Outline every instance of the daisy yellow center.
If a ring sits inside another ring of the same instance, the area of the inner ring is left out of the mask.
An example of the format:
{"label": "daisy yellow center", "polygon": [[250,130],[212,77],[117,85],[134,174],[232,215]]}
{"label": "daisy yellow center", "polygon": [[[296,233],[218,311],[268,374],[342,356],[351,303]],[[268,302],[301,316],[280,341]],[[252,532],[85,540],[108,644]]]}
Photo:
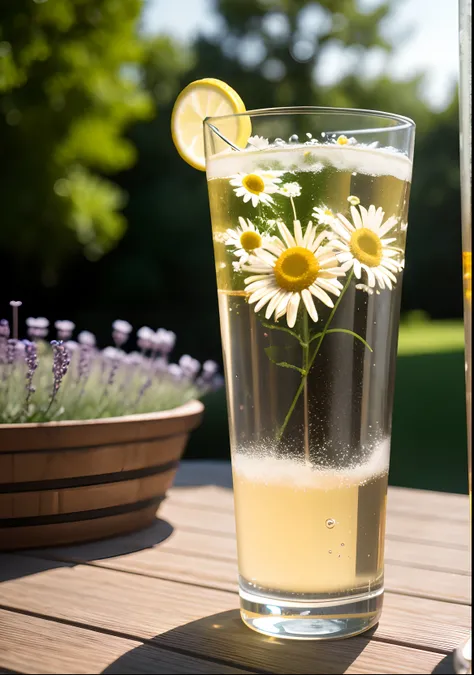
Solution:
{"label": "daisy yellow center", "polygon": [[331,218],[335,216],[334,215],[332,211],[330,209],[326,208],[324,211],[324,215]]}
{"label": "daisy yellow center", "polygon": [[382,244],[378,235],[368,228],[362,228],[355,231],[352,235],[350,243],[350,250],[354,257],[362,263],[370,267],[378,267],[382,259]]}
{"label": "daisy yellow center", "polygon": [[307,249],[300,247],[293,247],[284,251],[279,257],[274,268],[274,273],[277,284],[282,288],[288,291],[299,292],[311,286],[317,278],[320,266],[313,253]]}
{"label": "daisy yellow center", "polygon": [[250,192],[257,195],[263,192],[265,188],[265,184],[262,178],[255,174],[250,174],[245,176],[242,180],[242,185]]}
{"label": "daisy yellow center", "polygon": [[342,135],[337,138],[337,143],[340,145],[346,145],[348,142],[348,140],[346,136]]}
{"label": "daisy yellow center", "polygon": [[254,231],[246,231],[241,234],[240,239],[240,243],[243,249],[247,251],[252,251],[260,247],[262,242],[261,235]]}

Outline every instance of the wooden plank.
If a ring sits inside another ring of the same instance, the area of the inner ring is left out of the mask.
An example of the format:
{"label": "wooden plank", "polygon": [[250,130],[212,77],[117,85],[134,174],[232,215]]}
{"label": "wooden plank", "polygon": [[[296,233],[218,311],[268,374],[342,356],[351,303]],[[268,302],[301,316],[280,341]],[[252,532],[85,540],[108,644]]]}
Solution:
{"label": "wooden plank", "polygon": [[[252,671],[279,673],[430,673],[443,658],[442,654],[393,644],[374,641],[361,637],[342,642],[312,643],[283,641],[259,635],[243,626],[237,611],[223,611],[217,615],[202,616],[182,626],[182,615],[172,629],[170,621],[166,622],[168,629],[164,632],[152,613],[140,613],[141,631],[153,640],[155,646],[147,648],[153,650],[160,647],[183,649],[205,657],[211,654],[214,659],[230,664],[238,663]],[[21,642],[14,650],[14,667],[19,667],[18,660],[23,657],[22,672],[95,672],[90,663],[104,652],[107,659],[115,659],[115,663],[106,667],[104,672],[199,672],[243,672],[219,665],[218,669],[196,657],[188,657],[176,668],[176,655],[165,650],[148,651],[141,645],[134,648],[142,654],[135,660],[130,651],[120,664],[120,652],[125,645],[114,640],[112,648],[107,646],[110,636],[75,627],[73,632],[70,627],[50,622],[44,626],[33,625],[32,617],[21,617],[20,628],[12,631],[8,628],[2,632],[8,644]],[[121,632],[128,628],[129,611],[111,621],[112,611],[106,621],[94,606],[91,611],[94,620]],[[62,661],[60,670],[56,665],[55,657]],[[41,657],[46,658],[46,665],[41,668]],[[1,656],[2,665],[9,662]],[[53,592],[52,603],[56,599]]]}
{"label": "wooden plank", "polygon": [[[223,617],[231,635],[229,650],[215,655],[229,661],[236,657],[242,661],[239,649],[245,651],[248,644],[257,663],[253,668],[244,670],[231,666],[177,653],[157,646],[94,632],[90,630],[57,623],[34,617],[27,617],[0,610],[0,623],[4,617],[8,624],[8,648],[0,651],[1,662],[7,664],[0,672],[12,672],[14,668],[24,673],[202,673],[229,673],[260,672],[283,673],[411,673],[430,673],[441,659],[441,655],[393,645],[373,644],[361,639],[346,641],[342,649],[334,643],[291,643],[265,638],[245,628],[238,617]],[[225,626],[208,623],[206,618],[185,629],[181,644],[193,647],[196,640]],[[192,628],[194,639],[191,645],[188,638]]]}
{"label": "wooden plank", "polygon": [[[149,639],[158,634],[174,635],[178,626],[231,611],[238,616],[238,599],[237,594],[193,585],[194,578],[190,575],[185,584],[107,569],[80,565],[75,566],[38,560],[21,556],[7,555],[4,562],[19,578],[2,582],[0,603],[5,607],[46,614],[50,616],[125,634],[132,638]],[[375,635],[378,639],[393,642],[403,642],[419,648],[449,652],[467,637],[470,623],[469,607],[436,601],[386,594],[384,614]],[[216,640],[215,649],[224,649],[220,642],[231,638],[223,632],[215,631],[207,638]],[[209,647],[196,645],[196,653],[203,655]],[[179,648],[179,638],[170,645]],[[251,666],[250,661],[237,664]]]}
{"label": "wooden plank", "polygon": [[466,495],[446,493],[424,490],[419,490],[390,486],[388,492],[388,508],[390,512],[396,512],[401,515],[421,517],[432,519],[436,519],[458,521],[469,523],[470,518],[469,503],[469,497]]}
{"label": "wooden plank", "polygon": [[[410,519],[403,515],[389,512],[387,516],[387,528],[386,533],[387,539],[431,544],[436,543],[447,548],[453,548],[461,550],[469,550],[469,523],[444,521],[434,519],[417,519],[415,515]],[[229,537],[235,537],[235,526],[233,513],[220,510],[213,512],[195,509],[191,505],[178,503],[170,499],[161,506],[160,516],[179,528],[184,529],[218,534]]]}
{"label": "wooden plank", "polygon": [[[142,574],[231,591],[236,591],[238,575],[236,558],[220,560],[208,550],[208,557],[203,557],[188,550],[173,549],[171,537],[170,543],[166,542],[157,549],[149,549],[122,556],[115,556],[102,560],[92,554],[92,544],[88,545],[86,559],[77,548],[40,552],[41,557],[67,561],[84,562],[92,559],[94,563],[103,567]],[[469,604],[471,596],[471,579],[468,575],[389,563],[385,564],[385,586],[387,591],[415,596],[437,599],[462,604]],[[177,535],[174,541],[185,541],[185,536]],[[198,552],[202,550],[199,540],[195,547]],[[216,552],[220,551],[216,545]]]}
{"label": "wooden plank", "polygon": [[251,671],[236,668],[135,641],[82,628],[63,624],[37,617],[24,615],[0,609],[0,663],[5,669],[26,673],[58,673],[87,674],[107,672],[114,673],[240,673]]}
{"label": "wooden plank", "polygon": [[[234,591],[237,577],[237,557],[235,539],[190,531],[180,528],[173,531],[167,523],[159,520],[153,527],[109,541],[37,552],[32,554],[43,557],[76,562],[98,561],[111,568],[159,576],[171,574],[177,559],[182,561],[181,567],[188,570],[193,582]],[[453,551],[434,546],[388,541],[386,553],[386,589],[395,592],[401,592],[465,603],[469,601],[470,583],[468,572],[470,568],[470,557],[468,551]],[[166,563],[167,554],[175,555],[174,561],[169,567]],[[173,579],[186,580],[183,576],[172,576]]]}

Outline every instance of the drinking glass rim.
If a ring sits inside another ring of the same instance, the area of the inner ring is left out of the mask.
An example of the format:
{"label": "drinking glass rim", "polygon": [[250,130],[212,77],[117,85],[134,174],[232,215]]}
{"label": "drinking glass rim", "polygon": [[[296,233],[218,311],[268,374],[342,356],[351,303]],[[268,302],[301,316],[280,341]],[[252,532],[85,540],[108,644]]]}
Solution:
{"label": "drinking glass rim", "polygon": [[408,117],[394,113],[368,109],[350,108],[346,108],[323,106],[292,106],[286,107],[261,108],[238,113],[216,116],[209,116],[204,119],[203,124],[211,124],[215,121],[247,116],[251,117],[255,117],[302,114],[313,114],[352,115],[362,117],[373,117],[398,122],[397,125],[365,129],[346,130],[346,133],[368,133],[392,131],[399,131],[411,129],[415,129],[416,125],[414,121]]}

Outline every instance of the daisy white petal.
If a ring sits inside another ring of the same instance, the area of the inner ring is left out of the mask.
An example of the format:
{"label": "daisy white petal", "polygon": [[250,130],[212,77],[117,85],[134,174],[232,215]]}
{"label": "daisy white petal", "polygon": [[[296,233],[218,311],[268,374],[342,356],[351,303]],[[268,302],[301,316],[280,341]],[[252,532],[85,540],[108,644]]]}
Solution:
{"label": "daisy white petal", "polygon": [[350,209],[354,224],[357,230],[362,228],[362,224],[361,213],[366,216],[364,217],[367,218],[367,212],[365,208],[361,205],[359,207],[361,214],[354,206],[351,206]]}
{"label": "daisy white petal", "polygon": [[267,320],[270,319],[277,306],[282,299],[285,294],[285,290],[279,290],[273,297],[270,301],[268,305],[267,309],[265,313],[265,317]]}
{"label": "daisy white petal", "polygon": [[288,304],[293,294],[287,291],[281,299],[277,306],[275,310],[275,321],[278,321],[287,311]]}
{"label": "daisy white petal", "polygon": [[295,241],[297,246],[303,246],[303,240],[302,229],[301,224],[299,220],[295,220],[294,223],[294,233]]}
{"label": "daisy white petal", "polygon": [[315,283],[323,289],[334,294],[334,295],[339,296],[341,291],[343,287],[339,281],[326,279],[319,277]]}
{"label": "daisy white petal", "polygon": [[310,317],[314,322],[318,322],[318,316],[311,293],[308,289],[304,289],[301,293],[302,300]]}
{"label": "daisy white petal", "polygon": [[309,291],[316,297],[320,300],[327,306],[331,308],[334,308],[334,303],[327,293],[316,283],[310,287]]}
{"label": "daisy white petal", "polygon": [[288,304],[287,313],[287,323],[290,328],[294,327],[296,320],[301,297],[299,293],[293,293],[293,294]]}
{"label": "daisy white petal", "polygon": [[378,232],[379,237],[381,238],[385,236],[398,222],[398,220],[396,217],[392,216],[381,226]]}
{"label": "daisy white petal", "polygon": [[255,311],[256,313],[260,311],[278,292],[278,288],[273,288],[269,290],[268,289],[266,294],[259,300],[255,307]]}
{"label": "daisy white petal", "polygon": [[279,223],[278,225],[282,238],[284,242],[288,248],[296,246],[296,242],[292,235],[284,223]]}
{"label": "daisy white petal", "polygon": [[251,137],[248,140],[248,144],[257,149],[263,149],[269,146],[269,142],[266,138],[256,135]]}

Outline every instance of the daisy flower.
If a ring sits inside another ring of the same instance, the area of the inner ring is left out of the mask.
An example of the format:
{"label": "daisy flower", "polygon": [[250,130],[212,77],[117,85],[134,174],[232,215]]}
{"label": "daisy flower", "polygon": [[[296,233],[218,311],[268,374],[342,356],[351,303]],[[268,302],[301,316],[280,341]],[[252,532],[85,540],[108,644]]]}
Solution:
{"label": "daisy flower", "polygon": [[264,204],[273,204],[273,199],[270,195],[278,191],[277,184],[282,182],[280,176],[285,172],[277,171],[268,171],[266,172],[258,172],[249,174],[239,173],[231,177],[230,181],[230,185],[234,187],[234,191],[237,197],[243,197],[244,204],[250,201],[255,208],[261,202]]}
{"label": "daisy flower", "polygon": [[227,232],[226,246],[235,246],[234,255],[239,258],[238,264],[233,266],[235,271],[240,271],[242,265],[248,261],[251,255],[257,252],[262,246],[266,239],[249,219],[245,220],[243,217],[239,217],[240,226],[235,229],[228,229]]}
{"label": "daisy flower", "polygon": [[397,279],[395,275],[400,271],[400,262],[393,259],[399,257],[401,250],[389,245],[397,239],[384,237],[397,225],[398,219],[393,216],[384,221],[384,210],[371,205],[367,211],[361,204],[358,208],[351,206],[352,222],[339,213],[330,225],[339,238],[330,243],[338,250],[337,256],[342,268],[346,272],[352,268],[357,279],[361,279],[363,270],[366,273],[368,287],[374,288],[377,284],[383,290],[386,286],[391,290]]}
{"label": "daisy flower", "polygon": [[282,195],[291,198],[299,197],[301,194],[301,187],[299,183],[295,182],[290,182],[282,185],[278,191]]}
{"label": "daisy flower", "polygon": [[257,149],[264,149],[268,147],[269,143],[268,139],[265,138],[261,136],[256,135],[251,137],[248,140],[248,144]]}
{"label": "daisy flower", "polygon": [[360,204],[360,200],[357,196],[353,195],[350,195],[347,199],[347,200],[350,204],[354,206],[358,206]]}
{"label": "daisy flower", "polygon": [[348,137],[344,135],[340,135],[336,138],[332,138],[333,142],[341,146],[350,145],[355,145],[357,142],[355,138],[354,137],[346,138]]}
{"label": "daisy flower", "polygon": [[312,214],[317,221],[320,225],[331,225],[335,217],[336,217],[332,210],[327,207],[324,205],[320,207],[314,207]]}
{"label": "daisy flower", "polygon": [[356,290],[360,290],[368,294],[369,295],[373,295],[375,291],[376,294],[380,294],[380,290],[375,290],[372,288],[366,285],[367,284],[356,284],[355,286]]}
{"label": "daisy flower", "polygon": [[254,273],[244,280],[250,295],[249,304],[255,304],[256,313],[266,306],[265,316],[268,321],[273,314],[275,322],[285,314],[287,323],[291,329],[295,324],[300,304],[302,301],[308,314],[314,322],[318,321],[318,314],[314,302],[315,298],[330,308],[334,307],[334,303],[328,293],[339,296],[343,287],[336,277],[344,275],[338,263],[335,253],[331,246],[324,243],[330,235],[326,230],[317,235],[315,226],[309,223],[304,234],[299,221],[294,221],[294,236],[282,222],[278,226],[281,238],[275,236],[250,258],[249,263],[244,267],[244,271]]}

